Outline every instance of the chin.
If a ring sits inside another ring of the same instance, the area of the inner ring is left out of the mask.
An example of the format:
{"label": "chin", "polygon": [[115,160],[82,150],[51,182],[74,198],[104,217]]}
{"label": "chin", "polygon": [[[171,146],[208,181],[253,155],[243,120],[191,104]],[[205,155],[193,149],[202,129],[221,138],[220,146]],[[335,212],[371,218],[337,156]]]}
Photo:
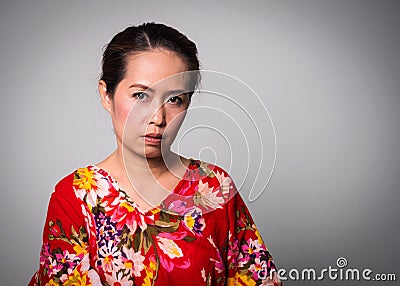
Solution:
{"label": "chin", "polygon": [[154,158],[160,157],[161,156],[168,151],[166,148],[164,152],[161,152],[161,148],[154,149],[152,150],[148,150],[153,148],[146,148],[146,149],[143,155],[144,156],[149,159]]}

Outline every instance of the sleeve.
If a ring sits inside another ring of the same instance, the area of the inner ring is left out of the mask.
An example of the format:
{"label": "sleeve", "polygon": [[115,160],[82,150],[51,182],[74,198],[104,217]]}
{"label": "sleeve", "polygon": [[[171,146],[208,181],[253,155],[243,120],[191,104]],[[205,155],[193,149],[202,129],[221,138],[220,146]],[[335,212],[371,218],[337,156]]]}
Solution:
{"label": "sleeve", "polygon": [[254,222],[249,211],[232,180],[232,188],[235,192],[228,203],[228,212],[229,222],[227,270],[228,274],[227,285],[281,285],[279,279],[277,279],[275,263]]}
{"label": "sleeve", "polygon": [[28,286],[39,285],[101,285],[100,278],[90,261],[91,251],[91,243],[92,239],[89,232],[90,218],[85,214],[85,206],[75,195],[73,187],[73,174],[70,174],[57,184],[49,202],[42,240],[42,245],[40,253],[40,265],[38,270],[29,282]]}

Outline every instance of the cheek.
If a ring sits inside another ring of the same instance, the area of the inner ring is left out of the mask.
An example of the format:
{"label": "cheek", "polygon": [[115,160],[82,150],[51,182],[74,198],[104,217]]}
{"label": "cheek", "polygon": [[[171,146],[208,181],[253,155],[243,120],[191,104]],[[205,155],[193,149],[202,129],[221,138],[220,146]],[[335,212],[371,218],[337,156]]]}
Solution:
{"label": "cheek", "polygon": [[168,127],[172,133],[177,133],[179,129],[182,124],[186,114],[186,110],[182,110],[178,111],[173,111],[169,114],[167,122],[168,122]]}
{"label": "cheek", "polygon": [[116,105],[114,110],[116,115],[117,120],[119,125],[122,125],[122,129],[126,123],[126,128],[132,129],[132,127],[136,128],[136,129],[146,121],[146,111],[142,108],[141,108],[140,104],[137,104],[130,102],[120,104]]}
{"label": "cheek", "polygon": [[116,116],[118,119],[118,121],[124,123],[127,119],[130,113],[130,108],[127,106],[122,105],[118,105],[117,107],[116,105],[115,112]]}

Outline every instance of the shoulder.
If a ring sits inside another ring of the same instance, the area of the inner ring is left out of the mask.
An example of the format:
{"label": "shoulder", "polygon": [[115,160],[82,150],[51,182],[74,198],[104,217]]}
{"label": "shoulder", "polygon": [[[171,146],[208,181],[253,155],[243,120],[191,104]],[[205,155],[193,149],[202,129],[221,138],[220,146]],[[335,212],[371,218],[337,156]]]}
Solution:
{"label": "shoulder", "polygon": [[[48,204],[47,213],[47,221],[54,223],[57,220],[66,222],[71,223],[82,222],[82,215],[81,210],[82,202],[77,198],[76,193],[74,187],[74,182],[75,178],[76,170],[74,170],[60,179],[55,185]],[[50,231],[50,229],[46,229],[46,231]]]}
{"label": "shoulder", "polygon": [[231,176],[228,171],[219,165],[211,163],[206,161],[198,160],[199,164],[199,168],[205,173],[202,179],[209,182],[213,182],[213,185],[217,185],[221,190],[222,194],[225,196],[232,195],[232,192],[235,187],[233,180]]}
{"label": "shoulder", "polygon": [[193,168],[197,174],[190,179],[196,181],[196,184],[194,196],[195,204],[202,205],[209,209],[217,209],[226,208],[228,203],[238,192],[231,176],[228,171],[219,165],[198,159],[194,161],[197,168]]}
{"label": "shoulder", "polygon": [[56,185],[55,186],[55,191],[58,191],[63,189],[70,188],[72,187],[75,171],[73,171],[58,181]]}
{"label": "shoulder", "polygon": [[59,199],[70,197],[74,195],[73,184],[74,177],[75,171],[73,171],[66,175],[62,178],[55,184],[53,192],[51,196],[54,199],[56,199],[61,200]]}
{"label": "shoulder", "polygon": [[195,171],[202,175],[204,175],[198,179],[214,178],[214,177],[219,180],[229,177],[230,178],[229,174],[224,168],[219,165],[215,164],[199,159],[194,159],[189,167],[190,170]]}
{"label": "shoulder", "polygon": [[88,192],[91,190],[98,190],[98,185],[99,179],[103,176],[99,170],[93,165],[89,165],[84,167],[79,167],[75,169],[71,172],[62,178],[56,183],[52,196],[58,198],[75,196],[82,191]]}

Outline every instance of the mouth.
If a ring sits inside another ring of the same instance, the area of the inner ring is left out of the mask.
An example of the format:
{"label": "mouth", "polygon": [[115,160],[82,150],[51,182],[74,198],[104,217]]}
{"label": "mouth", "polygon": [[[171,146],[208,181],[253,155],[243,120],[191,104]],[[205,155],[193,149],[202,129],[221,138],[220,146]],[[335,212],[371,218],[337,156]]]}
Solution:
{"label": "mouth", "polygon": [[163,136],[161,133],[148,133],[150,134],[146,134],[145,137],[148,137],[160,139],[164,137]]}
{"label": "mouth", "polygon": [[165,137],[162,134],[158,133],[150,133],[143,136],[146,142],[152,144],[157,144],[161,142],[161,140]]}

